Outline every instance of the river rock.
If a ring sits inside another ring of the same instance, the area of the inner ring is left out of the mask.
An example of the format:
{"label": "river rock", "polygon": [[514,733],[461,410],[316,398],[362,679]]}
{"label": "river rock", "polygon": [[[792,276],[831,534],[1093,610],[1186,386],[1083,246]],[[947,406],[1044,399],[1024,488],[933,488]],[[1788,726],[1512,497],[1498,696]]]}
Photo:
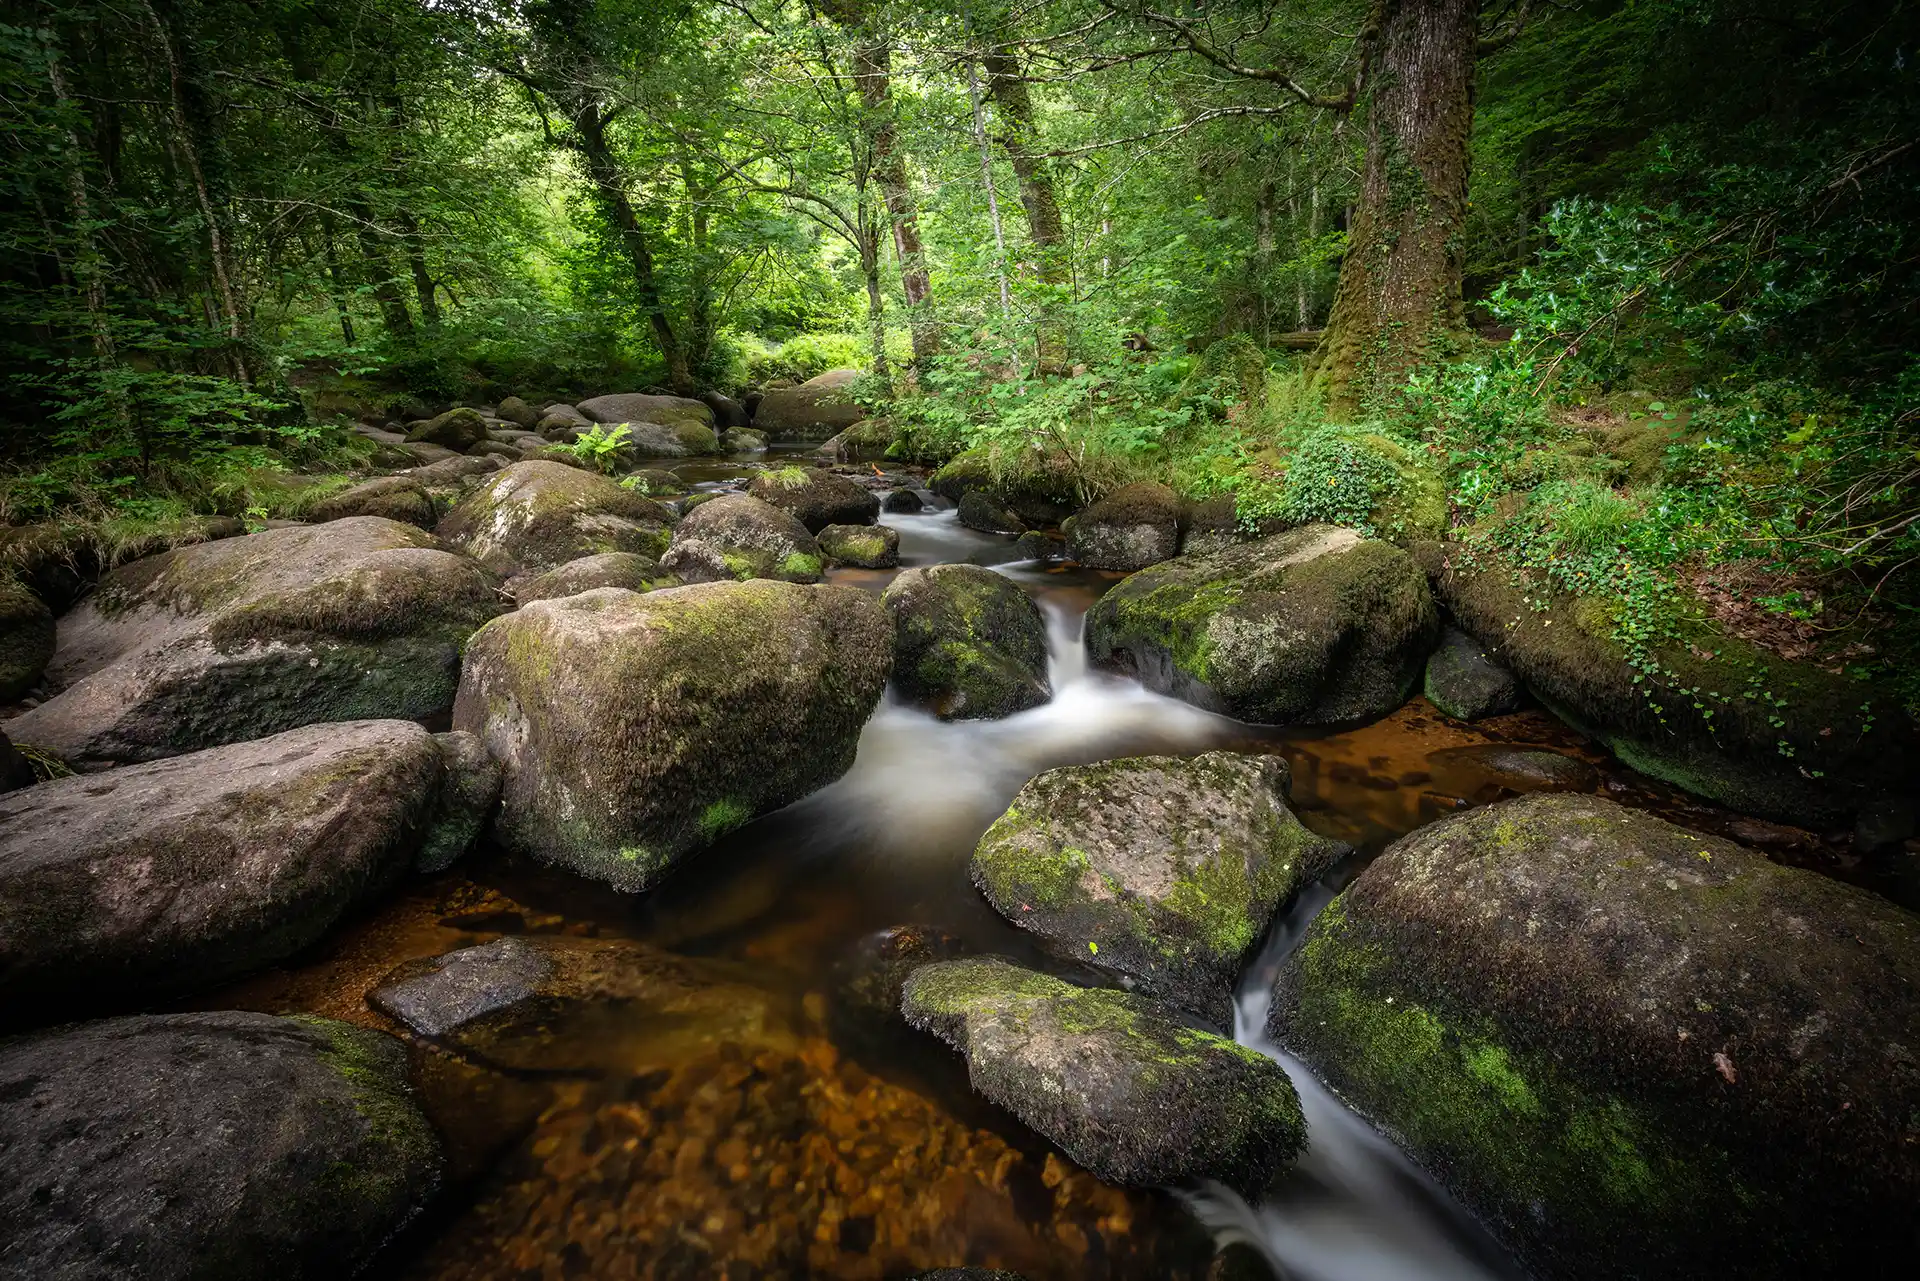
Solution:
{"label": "river rock", "polygon": [[1514,1248],[1530,1273],[1546,1278],[1902,1276],[1920,1243],[1913,1207],[1920,1192],[1920,918],[1865,892],[1591,796],[1535,795],[1449,817],[1397,841],[1321,914],[1280,975],[1269,1031],[1392,1135]]}
{"label": "river rock", "polygon": [[918,513],[926,509],[927,503],[920,493],[910,488],[900,487],[886,492],[881,501],[883,510],[890,513]]}
{"label": "river rock", "polygon": [[712,410],[698,400],[681,396],[629,393],[602,396],[578,402],[576,411],[594,423],[651,423],[671,427],[685,425],[701,427],[711,435],[715,425]]}
{"label": "river rock", "polygon": [[1442,594],[1454,618],[1555,713],[1606,744],[1623,762],[1641,772],[1744,812],[1815,828],[1851,826],[1863,806],[1920,792],[1920,733],[1895,696],[1808,662],[1784,659],[1701,621],[1687,621],[1682,603],[1679,642],[1652,650],[1659,671],[1643,671],[1613,636],[1616,605],[1603,599],[1569,597],[1522,578],[1486,553],[1454,550],[1442,579]]}
{"label": "river rock", "polygon": [[722,452],[718,438],[710,428],[697,422],[678,420],[671,423],[634,422],[623,424],[630,442],[630,452],[639,457],[682,458],[697,455],[710,455]]}
{"label": "river rock", "polygon": [[436,1192],[442,1175],[438,1139],[408,1093],[404,1050],[390,1035],[328,1020],[226,1011],[117,1018],[0,1041],[0,1161],[0,1214],[6,1222],[5,1272],[17,1278],[140,1278],[144,1281],[260,1277],[323,1281],[354,1275]]}
{"label": "river rock", "polygon": [[739,428],[728,431],[723,442],[727,451],[734,453],[764,453],[769,447],[768,437],[761,432],[744,428]]}
{"label": "river rock", "polygon": [[604,476],[543,461],[516,463],[489,480],[445,516],[437,531],[442,539],[499,573],[542,572],[586,556],[612,552],[660,554],[668,543],[676,516],[661,504],[628,491]]}
{"label": "river rock", "polygon": [[543,414],[518,396],[508,396],[501,401],[498,407],[498,415],[501,419],[514,423],[523,428],[534,429],[539,422]]}
{"label": "river rock", "polygon": [[534,428],[543,437],[551,441],[568,441],[592,426],[593,422],[572,405],[557,404],[546,407]]}
{"label": "river rock", "polygon": [[531,604],[484,627],[470,642],[453,724],[479,734],[506,769],[502,805],[492,831],[503,846],[633,890],[649,888],[686,855],[758,815],[792,802],[841,776],[851,764],[861,728],[883,689],[891,657],[889,621],[873,597],[859,589],[756,581],[668,589],[642,595],[610,588]]}
{"label": "river rock", "polygon": [[817,468],[789,467],[756,475],[748,486],[748,494],[792,513],[815,535],[830,525],[872,525],[879,515],[880,501],[876,494],[846,477]]}
{"label": "river rock", "polygon": [[942,719],[993,719],[1043,704],[1051,698],[1045,623],[1035,602],[1013,581],[979,565],[944,564],[906,570],[891,582],[880,598],[893,619],[895,639],[895,683],[905,698],[930,705]]}
{"label": "river rock", "polygon": [[650,497],[660,497],[664,495],[676,495],[685,491],[687,486],[673,471],[655,468],[642,468],[628,473],[620,479],[623,486]]}
{"label": "river rock", "polygon": [[1140,482],[1120,487],[1075,517],[1069,539],[1072,558],[1087,567],[1130,572],[1174,558],[1179,553],[1184,503],[1170,487],[1153,482]]}
{"label": "river rock", "polygon": [[413,424],[406,436],[407,443],[417,445],[435,445],[457,452],[463,452],[487,439],[487,423],[477,410],[466,407],[457,407],[430,419]]}
{"label": "river rock", "polygon": [[897,530],[884,526],[852,525],[830,525],[819,531],[818,544],[827,557],[842,564],[856,567],[879,569],[896,567],[899,562],[899,535]]}
{"label": "river rock", "polygon": [[20,697],[38,684],[56,649],[57,628],[53,614],[47,605],[16,579],[0,570],[0,702],[9,702]]}
{"label": "river rock", "polygon": [[426,530],[433,529],[439,518],[439,511],[428,487],[412,474],[397,474],[373,479],[340,491],[319,501],[308,511],[308,519],[316,524],[356,516],[375,516],[410,524]]}
{"label": "river rock", "polygon": [[1027,526],[1010,508],[985,491],[976,490],[965,493],[958,501],[957,519],[963,526],[983,532],[997,534],[1020,534],[1027,531]]}
{"label": "river rock", "polygon": [[401,964],[367,995],[367,1003],[416,1034],[502,1069],[546,1072],[613,1068],[632,1052],[634,1036],[658,1041],[663,1030],[679,1024],[696,1025],[702,1038],[753,1044],[782,1029],[765,995],[722,978],[700,962],[626,940],[507,936],[492,942]]}
{"label": "river rock", "polygon": [[1592,791],[1599,781],[1598,771],[1586,762],[1554,751],[1495,743],[1485,743],[1442,749],[1429,754],[1426,761],[1438,785],[1459,796],[1472,796],[1478,788],[1491,785],[1516,791]]}
{"label": "river rock", "polygon": [[675,531],[670,548],[661,561],[662,569],[692,583],[768,578],[800,583],[817,582],[823,569],[820,548],[802,523],[790,513],[749,495],[725,495],[690,506]]}
{"label": "river rock", "polygon": [[657,587],[679,585],[678,581],[652,558],[628,552],[616,552],[580,558],[543,573],[512,579],[505,588],[520,606],[534,601],[574,595],[597,588],[615,587],[643,593]]}
{"label": "river rock", "polygon": [[825,372],[795,387],[772,389],[764,394],[754,413],[754,427],[774,439],[825,441],[867,416],[865,409],[852,399],[851,388],[862,375],[860,370],[840,369]]}
{"label": "river rock", "polygon": [[125,1005],[147,996],[203,987],[285,958],[320,937],[352,906],[392,884],[431,825],[444,771],[441,750],[427,731],[410,721],[380,720],[312,725],[256,740],[102,773],[61,778],[0,797],[0,1005],[20,1008]]}
{"label": "river rock", "polygon": [[914,971],[905,984],[901,1011],[911,1025],[938,1036],[965,1055],[972,1087],[1060,1147],[1071,1159],[1108,1182],[1137,1186],[1159,1186],[1210,1177],[1255,1196],[1305,1148],[1305,1126],[1294,1088],[1279,1063],[1224,1038],[1186,1026],[1172,1008],[1131,993],[1081,988],[991,957],[939,962]]}
{"label": "river rock", "polygon": [[1032,451],[1002,456],[998,461],[987,448],[966,451],[950,460],[930,476],[927,487],[934,493],[959,505],[969,493],[981,492],[994,500],[995,507],[1012,513],[1023,526],[1044,527],[1057,525],[1080,507],[1076,488],[1077,478],[1074,469],[1064,457]]}
{"label": "river rock", "polygon": [[261,736],[320,721],[389,716],[416,720],[444,714],[457,684],[461,646],[476,627],[501,610],[492,579],[473,562],[445,551],[433,536],[409,525],[374,517],[356,517],[189,547],[123,566],[60,622],[60,643],[48,674],[64,691],[9,723],[15,740],[48,750],[78,765],[153,759]]}
{"label": "river rock", "polygon": [[1232,1025],[1232,992],[1244,962],[1258,947],[1276,913],[1349,851],[1347,846],[1304,829],[1288,807],[1289,771],[1282,757],[1213,752],[1189,759],[1147,756],[1051,770],[1028,782],[979,841],[970,865],[974,882],[1003,917],[1046,940],[1055,952],[1132,979],[1146,992],[1182,1006],[1225,1028]]}
{"label": "river rock", "polygon": [[710,410],[715,429],[722,433],[730,433],[735,430],[749,427],[750,419],[746,409],[737,401],[714,389],[700,393],[696,398]]}
{"label": "river rock", "polygon": [[479,837],[499,799],[503,774],[500,763],[492,758],[478,736],[461,730],[434,734],[443,768],[434,810],[412,863],[417,871],[430,874],[444,870],[466,853]]}
{"label": "river rock", "polygon": [[1223,493],[1193,502],[1187,506],[1181,548],[1182,554],[1199,556],[1227,549],[1247,541],[1247,532],[1241,528],[1238,518],[1236,497],[1231,493]]}
{"label": "river rock", "polygon": [[1208,555],[1182,557],[1145,569],[1115,586],[1087,613],[1086,646],[1094,664],[1133,671],[1147,687],[1248,722],[1278,724],[1334,723],[1372,719],[1397,708],[1413,690],[1440,627],[1425,575],[1403,550],[1344,528],[1314,524]]}
{"label": "river rock", "polygon": [[1454,626],[1444,628],[1439,646],[1428,659],[1425,673],[1424,694],[1441,712],[1454,719],[1469,722],[1518,710],[1522,690],[1512,674],[1488,656],[1485,647]]}

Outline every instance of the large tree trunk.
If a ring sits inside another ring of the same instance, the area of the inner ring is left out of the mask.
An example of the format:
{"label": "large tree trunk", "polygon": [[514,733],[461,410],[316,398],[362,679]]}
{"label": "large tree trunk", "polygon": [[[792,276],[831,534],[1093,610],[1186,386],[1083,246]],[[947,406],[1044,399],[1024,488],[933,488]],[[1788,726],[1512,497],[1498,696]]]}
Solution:
{"label": "large tree trunk", "polygon": [[892,395],[892,380],[886,348],[885,305],[880,280],[880,229],[877,217],[870,216],[864,208],[858,214],[857,225],[859,254],[867,293],[872,369],[882,395]]}
{"label": "large tree trunk", "polygon": [[1360,195],[1328,325],[1314,361],[1314,372],[1334,415],[1353,418],[1395,395],[1413,369],[1452,348],[1464,330],[1461,286],[1479,0],[1380,0],[1367,97],[1367,149]]}
{"label": "large tree trunk", "polygon": [[396,214],[422,320],[429,329],[437,328],[441,320],[435,285],[426,260],[423,232],[410,211],[402,208]]}
{"label": "large tree trunk", "polygon": [[[1041,283],[1063,293],[1071,279],[1063,221],[1055,192],[1051,167],[1040,152],[1032,102],[1017,61],[1009,48],[1002,47],[985,55],[981,61],[988,75],[989,94],[1000,111],[1002,143],[1016,176],[1034,250],[1036,272]],[[1040,373],[1062,373],[1066,366],[1066,338],[1059,300],[1051,298],[1043,304],[1036,331],[1037,362]]]}
{"label": "large tree trunk", "polygon": [[669,384],[677,394],[692,394],[694,385],[684,346],[680,343],[667,314],[655,270],[650,245],[633,206],[605,133],[605,124],[596,101],[576,106],[572,114],[576,143],[585,163],[596,200],[614,227],[630,261],[639,299],[667,367]]}
{"label": "large tree trunk", "polygon": [[925,370],[939,347],[939,331],[932,314],[931,285],[918,224],[917,209],[892,112],[890,50],[883,41],[864,41],[855,52],[855,70],[871,129],[874,169],[889,216],[904,297],[909,308],[915,370]]}

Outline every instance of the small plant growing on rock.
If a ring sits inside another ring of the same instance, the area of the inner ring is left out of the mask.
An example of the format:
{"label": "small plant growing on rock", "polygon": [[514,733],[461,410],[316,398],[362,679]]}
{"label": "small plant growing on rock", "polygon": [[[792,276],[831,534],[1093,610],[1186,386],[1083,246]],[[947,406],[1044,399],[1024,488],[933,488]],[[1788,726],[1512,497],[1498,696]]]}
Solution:
{"label": "small plant growing on rock", "polygon": [[617,470],[621,453],[631,442],[631,433],[628,424],[595,425],[584,433],[571,445],[563,446],[577,458],[597,472],[610,475]]}

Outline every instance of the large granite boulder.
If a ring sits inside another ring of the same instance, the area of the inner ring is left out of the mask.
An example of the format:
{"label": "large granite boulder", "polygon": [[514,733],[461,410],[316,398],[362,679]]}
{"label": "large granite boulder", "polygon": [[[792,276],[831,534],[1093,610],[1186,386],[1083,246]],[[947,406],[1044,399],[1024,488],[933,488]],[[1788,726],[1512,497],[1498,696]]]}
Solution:
{"label": "large granite boulder", "polygon": [[773,438],[823,442],[866,417],[866,410],[852,398],[851,388],[862,375],[860,370],[840,369],[825,372],[797,386],[770,390],[765,393],[754,411],[753,426]]}
{"label": "large granite boulder", "polygon": [[820,548],[805,526],[789,512],[743,493],[710,498],[690,507],[674,534],[671,547],[661,561],[662,569],[690,583],[766,578],[799,583],[818,582],[823,566]]}
{"label": "large granite boulder", "polygon": [[723,452],[720,441],[711,428],[696,422],[677,420],[670,423],[634,422],[623,425],[629,441],[629,450],[636,457],[682,458],[697,455],[709,455]]}
{"label": "large granite boulder", "polygon": [[665,589],[643,595],[610,588],[531,604],[484,627],[470,642],[454,724],[479,734],[506,770],[495,836],[504,846],[635,891],[653,886],[683,857],[760,814],[785,805],[838,778],[851,765],[861,728],[881,694],[892,656],[887,616],[872,596],[857,589],[757,581]]}
{"label": "large granite boulder", "polygon": [[[391,885],[408,866],[416,847],[434,840],[447,765],[434,736],[412,721],[379,720],[311,725],[255,740],[97,774],[61,778],[0,796],[0,1006],[15,1014],[133,1005],[151,996],[203,987],[286,958],[319,938],[350,909]],[[476,825],[484,799],[451,806],[443,820]]]}
{"label": "large granite boulder", "polygon": [[1546,1278],[1903,1276],[1920,1246],[1920,1050],[1920,918],[1870,894],[1594,797],[1545,793],[1452,816],[1397,841],[1321,914],[1281,973],[1269,1030],[1355,1106],[1379,1123],[1513,1247],[1532,1274]]}
{"label": "large granite boulder", "polygon": [[1257,949],[1276,913],[1348,851],[1348,846],[1306,830],[1287,806],[1288,768],[1283,758],[1214,752],[1193,758],[1143,757],[1054,769],[1028,782],[979,841],[971,862],[973,881],[1007,920],[1042,937],[1054,952],[1132,979],[1141,990],[1192,1010],[1222,1027],[1232,1027],[1232,993],[1244,962]]}
{"label": "large granite boulder", "polygon": [[514,423],[522,428],[530,430],[535,428],[541,419],[542,412],[518,396],[509,396],[501,400],[498,409],[498,416],[503,420]]}
{"label": "large granite boulder", "polygon": [[7,1224],[0,1268],[18,1278],[140,1278],[144,1281],[240,1281],[244,1278],[327,1281],[356,1274],[438,1189],[442,1164],[437,1137],[408,1092],[404,1048],[386,1034],[328,1020],[227,1011],[109,1019],[0,1042],[0,1214]]}
{"label": "large granite boulder", "polygon": [[1077,472],[1065,455],[1034,450],[996,452],[988,448],[979,448],[956,455],[928,478],[930,491],[959,505],[970,493],[980,493],[993,509],[1012,515],[1022,526],[1040,528],[1057,525],[1081,507]]}
{"label": "large granite boulder", "polygon": [[656,424],[671,427],[685,424],[702,428],[712,435],[715,425],[713,410],[698,400],[680,396],[629,393],[602,396],[578,402],[576,409],[585,418],[596,423]]}
{"label": "large granite boulder", "polygon": [[749,495],[792,513],[814,535],[830,525],[872,525],[880,512],[880,499],[874,492],[846,477],[822,469],[795,466],[761,473],[753,478],[747,489]]}
{"label": "large granite boulder", "polygon": [[1401,705],[1417,685],[1427,654],[1439,635],[1439,620],[1424,573],[1403,550],[1344,528],[1313,525],[1201,556],[1185,556],[1145,569],[1115,586],[1087,613],[1086,644],[1093,663],[1133,672],[1150,688],[1245,721],[1276,724],[1337,723],[1375,718]]}
{"label": "large granite boulder", "polygon": [[0,703],[19,698],[38,683],[56,649],[57,628],[52,612],[41,599],[9,573],[0,569]]}
{"label": "large granite boulder", "polygon": [[634,553],[615,552],[576,559],[546,572],[512,579],[505,586],[519,606],[535,601],[574,595],[597,588],[615,587],[643,593],[658,587],[680,585],[676,578],[662,569],[657,560]]}
{"label": "large granite boulder", "polygon": [[1170,487],[1154,482],[1140,482],[1119,487],[1073,518],[1069,541],[1072,558],[1090,568],[1132,572],[1173,558],[1179,553],[1185,504]]}
{"label": "large granite boulder", "polygon": [[1491,550],[1464,556],[1455,550],[1441,579],[1441,593],[1456,621],[1559,716],[1606,743],[1620,759],[1637,770],[1742,811],[1807,826],[1851,826],[1863,808],[1920,793],[1920,736],[1895,697],[1810,662],[1782,658],[1699,619],[1681,622],[1677,640],[1636,658],[1616,637],[1618,605],[1606,599],[1573,597],[1512,570]]}
{"label": "large granite boulder", "polygon": [[314,504],[305,514],[311,522],[322,523],[357,516],[375,516],[413,525],[426,530],[434,529],[440,514],[430,487],[413,474],[404,473],[375,478],[336,492]]}
{"label": "large granite boulder", "polygon": [[895,639],[894,683],[905,698],[931,707],[942,719],[992,719],[1044,704],[1051,698],[1045,623],[1033,599],[1009,578],[977,565],[944,564],[905,570],[886,589],[881,599],[893,620]]}
{"label": "large granite boulder", "polygon": [[848,525],[831,525],[819,531],[817,541],[824,555],[841,564],[860,568],[879,569],[896,567],[899,562],[899,535],[897,530],[884,526]]}
{"label": "large granite boulder", "polygon": [[461,647],[472,631],[502,608],[488,573],[415,527],[376,517],[356,517],[188,547],[123,566],[102,580],[99,589],[60,621],[60,644],[47,674],[64,692],[8,723],[14,740],[53,752],[77,765],[152,759],[262,736],[313,722],[376,717],[419,719],[445,714],[457,684]]}
{"label": "large granite boulder", "polygon": [[1424,679],[1423,694],[1444,714],[1455,719],[1469,722],[1514,711],[1521,705],[1522,689],[1512,674],[1487,655],[1487,648],[1454,626],[1444,627],[1440,644],[1428,658]]}
{"label": "large granite boulder", "polygon": [[1173,1009],[1141,996],[1111,990],[1087,989],[989,957],[940,962],[914,970],[905,983],[901,1009],[909,1024],[938,1036],[965,1056],[973,1088],[1058,1145],[1071,1159],[1103,1179],[1122,1185],[1159,1186],[1210,1177],[1255,1196],[1305,1148],[1305,1128],[1297,1095],[1283,1067],[1253,1050],[1184,1024]]}
{"label": "large granite boulder", "polygon": [[676,519],[673,512],[659,503],[628,491],[604,476],[546,461],[516,463],[488,480],[444,517],[436,532],[450,544],[500,574],[539,573],[587,556],[624,551],[656,556],[666,549]]}
{"label": "large granite boulder", "polygon": [[487,439],[487,422],[477,410],[467,407],[457,407],[432,418],[412,424],[405,440],[408,444],[438,446],[457,452],[463,452]]}

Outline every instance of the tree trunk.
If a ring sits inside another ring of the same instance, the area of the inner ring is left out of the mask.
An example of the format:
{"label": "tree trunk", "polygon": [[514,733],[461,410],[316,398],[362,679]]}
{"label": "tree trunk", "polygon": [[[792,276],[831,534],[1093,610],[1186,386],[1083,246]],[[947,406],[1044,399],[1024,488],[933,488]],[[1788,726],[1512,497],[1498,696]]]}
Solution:
{"label": "tree trunk", "polygon": [[892,396],[892,385],[886,346],[884,299],[880,279],[880,230],[877,219],[863,209],[858,216],[859,253],[867,295],[873,374],[883,395]]}
{"label": "tree trunk", "polygon": [[385,231],[374,223],[372,211],[364,201],[355,199],[343,202],[348,213],[353,218],[368,286],[377,304],[390,337],[403,340],[411,338],[416,329],[398,284],[383,238]]}
{"label": "tree trunk", "polygon": [[982,174],[996,249],[995,270],[1003,319],[1011,313],[1009,288],[1005,270],[1006,250],[1004,230],[992,170],[992,157],[985,124],[977,73],[973,65],[969,63],[969,88],[976,141],[980,151]]}
{"label": "tree trunk", "polygon": [[[1070,281],[1063,222],[1054,188],[1051,167],[1039,153],[1032,102],[1014,55],[1005,46],[985,55],[982,61],[988,76],[989,93],[1001,113],[1003,146],[1015,172],[1034,250],[1037,277],[1052,293],[1064,293]],[[1066,368],[1066,338],[1058,297],[1049,297],[1042,306],[1036,334],[1036,350],[1039,373],[1060,373]]]}
{"label": "tree trunk", "polygon": [[342,331],[344,341],[350,347],[356,343],[356,336],[343,275],[336,246],[336,233],[333,216],[329,213],[322,216],[321,225],[330,294]]}
{"label": "tree trunk", "polygon": [[891,95],[890,49],[883,40],[867,40],[855,49],[854,66],[868,120],[873,152],[873,167],[889,216],[903,293],[908,306],[915,369],[924,372],[939,349],[939,331],[932,313],[930,278],[918,224],[917,207],[909,182],[904,153],[900,150]]}
{"label": "tree trunk", "polygon": [[572,114],[576,144],[584,161],[596,200],[614,227],[630,261],[639,299],[667,367],[669,385],[678,394],[692,394],[694,386],[686,353],[671,324],[655,272],[651,248],[626,189],[605,134],[605,122],[595,101],[576,106]]}
{"label": "tree trunk", "polygon": [[1454,347],[1464,330],[1461,284],[1479,0],[1383,0],[1371,61],[1366,158],[1359,200],[1325,335],[1315,357],[1315,374],[1333,414],[1352,418],[1393,397],[1416,367]]}
{"label": "tree trunk", "polygon": [[428,268],[422,231],[410,211],[401,208],[396,216],[405,248],[420,313],[424,323],[429,329],[438,328],[441,318],[434,281]]}

